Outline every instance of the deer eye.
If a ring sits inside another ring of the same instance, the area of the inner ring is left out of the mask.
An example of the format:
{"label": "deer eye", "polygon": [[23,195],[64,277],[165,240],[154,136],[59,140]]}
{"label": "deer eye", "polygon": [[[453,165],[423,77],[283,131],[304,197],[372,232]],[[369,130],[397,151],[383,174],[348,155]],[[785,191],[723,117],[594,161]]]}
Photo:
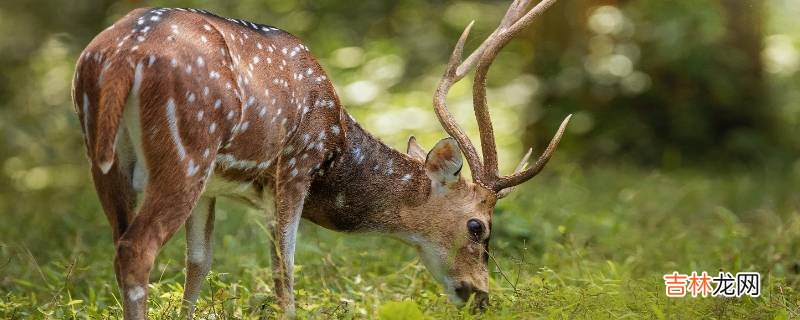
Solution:
{"label": "deer eye", "polygon": [[478,219],[470,219],[467,223],[468,232],[473,236],[474,236],[476,240],[479,240],[483,234],[484,229],[483,225],[482,221],[481,223]]}

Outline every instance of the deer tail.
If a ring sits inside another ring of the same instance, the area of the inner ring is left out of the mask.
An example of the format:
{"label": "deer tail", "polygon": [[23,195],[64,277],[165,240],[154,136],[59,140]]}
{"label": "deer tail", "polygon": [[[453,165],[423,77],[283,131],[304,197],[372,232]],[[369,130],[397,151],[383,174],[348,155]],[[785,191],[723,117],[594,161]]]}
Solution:
{"label": "deer tail", "polygon": [[142,63],[137,64],[134,71],[128,63],[114,63],[101,72],[100,80],[99,95],[96,99],[98,108],[96,112],[94,131],[87,132],[88,140],[92,142],[90,155],[93,164],[97,166],[104,174],[109,172],[115,160],[116,138],[123,115],[126,102],[130,93],[138,94],[138,87],[141,81]]}

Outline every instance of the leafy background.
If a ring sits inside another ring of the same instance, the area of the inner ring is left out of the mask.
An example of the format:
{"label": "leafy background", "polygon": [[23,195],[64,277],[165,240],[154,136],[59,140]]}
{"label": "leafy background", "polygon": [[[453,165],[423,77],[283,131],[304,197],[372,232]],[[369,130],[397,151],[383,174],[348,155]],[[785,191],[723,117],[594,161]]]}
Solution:
{"label": "leafy background", "polygon": [[[540,151],[564,116],[574,113],[574,120],[548,170],[498,206],[493,249],[492,306],[484,317],[742,317],[777,318],[797,316],[800,224],[798,217],[800,93],[800,3],[792,0],[639,1],[579,0],[559,2],[503,51],[489,75],[489,99],[497,132],[502,170],[510,170],[528,145]],[[350,112],[371,132],[398,149],[412,133],[427,147],[445,135],[432,114],[431,96],[457,35],[473,18],[476,22],[468,47],[474,47],[493,29],[508,4],[504,1],[208,1],[35,0],[0,2],[0,158],[0,316],[8,318],[118,317],[110,235],[92,188],[78,124],[70,100],[70,82],[76,57],[95,34],[131,9],[143,6],[198,7],[220,14],[278,26],[302,38],[321,61]],[[339,235],[304,223],[298,248],[298,300],[302,316],[325,318],[472,317],[450,306],[408,248],[375,235]],[[260,214],[223,201],[217,224],[215,266],[200,310],[210,316],[244,318],[275,315],[264,235]],[[759,271],[763,274],[761,299],[666,299],[661,275],[674,271]],[[152,317],[168,318],[177,314],[182,274],[182,241],[180,233],[164,250],[153,273]],[[468,80],[451,89],[451,105],[460,123],[477,139]]]}

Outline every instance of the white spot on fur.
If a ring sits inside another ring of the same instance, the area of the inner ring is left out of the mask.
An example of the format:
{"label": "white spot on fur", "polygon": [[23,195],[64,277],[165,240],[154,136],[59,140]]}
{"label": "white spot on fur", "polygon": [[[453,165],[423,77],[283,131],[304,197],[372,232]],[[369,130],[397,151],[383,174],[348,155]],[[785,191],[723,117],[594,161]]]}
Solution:
{"label": "white spot on fur", "polygon": [[113,160],[107,160],[109,161],[102,162],[98,164],[99,169],[100,169],[103,174],[107,174],[110,170],[113,165]]}
{"label": "white spot on fur", "polygon": [[389,160],[386,166],[387,166],[387,168],[385,174],[388,175],[392,175],[393,173],[393,161],[394,160],[390,159]]}
{"label": "white spot on fur", "polygon": [[344,194],[340,192],[341,193],[338,193],[335,199],[337,209],[338,208],[343,208],[345,204],[345,198]]}
{"label": "white spot on fur", "polygon": [[128,290],[127,295],[128,295],[128,299],[134,302],[138,301],[144,297],[145,295],[145,291],[143,287],[139,286],[136,286]]}
{"label": "white spot on fur", "polygon": [[200,166],[195,164],[193,159],[190,159],[188,164],[187,171],[187,176],[190,177],[195,175],[199,170]]}
{"label": "white spot on fur", "polygon": [[230,169],[234,169],[245,170],[254,168],[258,166],[258,162],[251,160],[240,160],[236,159],[233,155],[229,154],[218,154],[216,160],[217,164],[223,168]]}
{"label": "white spot on fur", "polygon": [[175,146],[178,153],[180,159],[183,160],[186,156],[186,152],[179,133],[177,120],[175,108],[176,108],[175,104],[174,99],[170,98],[167,103],[166,108],[168,126],[170,131],[172,141]]}
{"label": "white spot on fur", "polygon": [[352,153],[354,158],[359,165],[363,159],[363,156],[360,148],[358,147],[354,147]]}

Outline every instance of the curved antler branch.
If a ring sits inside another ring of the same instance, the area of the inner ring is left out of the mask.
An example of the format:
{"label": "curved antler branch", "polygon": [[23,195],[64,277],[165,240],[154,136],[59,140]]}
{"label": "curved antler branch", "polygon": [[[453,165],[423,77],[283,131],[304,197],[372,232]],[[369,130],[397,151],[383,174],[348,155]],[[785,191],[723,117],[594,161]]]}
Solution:
{"label": "curved antler branch", "polygon": [[[444,128],[458,143],[467,160],[472,172],[473,180],[491,189],[498,191],[528,180],[542,170],[557,145],[569,118],[565,119],[559,132],[543,155],[539,159],[534,167],[524,171],[517,171],[509,177],[499,177],[495,139],[486,97],[486,79],[489,69],[500,50],[517,34],[543,12],[554,4],[556,0],[543,0],[528,11],[532,0],[514,0],[497,28],[483,41],[479,47],[462,62],[463,47],[474,21],[467,26],[458,41],[452,53],[446,72],[440,81],[434,97],[434,106],[438,119]],[[473,86],[473,106],[479,130],[483,155],[483,162],[471,141],[449,111],[446,102],[448,92],[454,83],[462,79],[474,66],[476,70]]]}
{"label": "curved antler branch", "polygon": [[[512,4],[503,22],[487,41],[487,45],[477,64],[473,86],[473,105],[476,118],[478,122],[483,156],[485,178],[493,183],[498,179],[498,170],[497,153],[492,123],[486,96],[486,81],[489,69],[497,55],[510,41],[514,36],[527,26],[539,15],[552,5],[557,0],[543,0],[520,18],[521,13],[528,7],[530,1],[520,1]],[[519,19],[511,21],[509,17],[516,17]]]}
{"label": "curved antler branch", "polygon": [[556,133],[549,143],[543,154],[539,157],[534,165],[526,170],[520,172],[516,172],[512,175],[500,178],[494,185],[494,189],[497,193],[504,189],[516,186],[530,179],[542,171],[549,160],[555,151],[563,135],[568,124],[572,116],[570,113],[562,122]]}
{"label": "curved antler branch", "polygon": [[433,104],[438,119],[447,133],[457,141],[460,148],[464,155],[471,170],[473,180],[478,182],[482,181],[482,164],[475,148],[470,139],[456,121],[447,106],[447,95],[452,85],[464,76],[457,76],[457,70],[460,65],[464,44],[475,21],[472,21],[465,29],[459,39],[452,53],[445,73],[440,81],[434,96]]}
{"label": "curved antler branch", "polygon": [[459,79],[466,75],[475,66],[479,59],[483,54],[491,39],[495,38],[500,30],[503,30],[514,24],[525,13],[525,9],[529,6],[530,0],[515,0],[509,7],[499,26],[484,40],[485,41],[467,57],[458,68],[456,73]]}

